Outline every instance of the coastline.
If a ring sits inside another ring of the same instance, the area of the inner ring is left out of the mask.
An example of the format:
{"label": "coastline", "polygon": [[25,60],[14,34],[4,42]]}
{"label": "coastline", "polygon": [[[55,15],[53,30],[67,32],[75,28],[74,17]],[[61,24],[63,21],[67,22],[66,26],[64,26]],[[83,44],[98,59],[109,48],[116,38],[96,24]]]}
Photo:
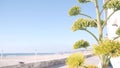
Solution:
{"label": "coastline", "polygon": [[70,56],[67,54],[63,54],[65,55],[52,55],[38,56],[17,56],[3,57],[0,61],[0,67],[10,66],[15,65],[19,65],[20,63],[18,62],[24,62],[24,64],[35,63],[40,62],[53,60],[66,58],[66,57]]}
{"label": "coastline", "polygon": [[[65,63],[65,59],[70,55],[73,53],[69,53],[71,54],[59,54],[45,55],[39,56],[41,55],[29,56],[17,56],[7,57],[3,57],[2,61],[1,59],[0,62],[0,68],[38,68],[36,67],[44,68],[46,65],[46,67],[57,64],[64,63]],[[91,52],[87,51],[83,51],[83,52],[86,56],[91,54]],[[22,61],[23,64],[21,64]]]}

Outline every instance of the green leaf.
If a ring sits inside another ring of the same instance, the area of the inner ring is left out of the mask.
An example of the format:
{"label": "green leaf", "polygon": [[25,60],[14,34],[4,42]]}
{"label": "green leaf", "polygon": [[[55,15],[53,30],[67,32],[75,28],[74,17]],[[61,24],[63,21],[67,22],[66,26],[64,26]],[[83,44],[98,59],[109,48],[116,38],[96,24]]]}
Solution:
{"label": "green leaf", "polygon": [[116,32],[116,34],[120,36],[120,27],[119,27]]}
{"label": "green leaf", "polygon": [[69,15],[71,16],[75,16],[79,14],[80,12],[80,7],[78,6],[73,6],[69,11]]}
{"label": "green leaf", "polygon": [[86,48],[90,45],[89,44],[88,42],[83,40],[80,40],[76,42],[75,43],[73,46],[74,49],[85,48]]}

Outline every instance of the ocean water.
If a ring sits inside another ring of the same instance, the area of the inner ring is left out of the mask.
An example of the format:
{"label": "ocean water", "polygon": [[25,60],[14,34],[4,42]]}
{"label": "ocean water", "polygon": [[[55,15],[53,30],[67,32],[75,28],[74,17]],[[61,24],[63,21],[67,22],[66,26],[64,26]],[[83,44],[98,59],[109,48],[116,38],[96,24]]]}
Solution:
{"label": "ocean water", "polygon": [[41,55],[47,55],[60,54],[67,54],[72,53],[79,52],[92,51],[90,50],[76,50],[72,51],[66,52],[52,53],[0,53],[0,56],[6,57],[7,56],[28,56]]}
{"label": "ocean water", "polygon": [[51,55],[56,53],[36,53],[38,54],[32,53],[2,53],[4,54],[0,54],[0,56],[6,57],[7,56],[27,56],[40,55]]}

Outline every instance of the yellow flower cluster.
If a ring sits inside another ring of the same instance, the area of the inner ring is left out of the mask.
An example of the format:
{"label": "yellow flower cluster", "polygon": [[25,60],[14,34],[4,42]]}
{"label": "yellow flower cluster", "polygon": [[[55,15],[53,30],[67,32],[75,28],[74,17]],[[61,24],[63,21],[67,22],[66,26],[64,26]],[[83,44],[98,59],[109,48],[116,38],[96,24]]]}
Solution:
{"label": "yellow flower cluster", "polygon": [[74,49],[82,48],[86,48],[90,45],[89,44],[88,42],[83,40],[79,40],[78,42],[77,40],[73,46]]}
{"label": "yellow flower cluster", "polygon": [[120,0],[110,0],[106,2],[103,7],[106,9],[111,9],[118,10],[119,9],[120,11]]}
{"label": "yellow flower cluster", "polygon": [[80,12],[80,7],[78,6],[73,6],[69,11],[69,15],[71,16],[75,16],[79,14]]}
{"label": "yellow flower cluster", "polygon": [[108,40],[105,40],[99,43],[99,45],[95,45],[93,48],[93,50],[94,54],[99,55],[108,55],[109,57],[113,57],[120,56],[120,42],[118,41],[110,40],[106,39]]}
{"label": "yellow flower cluster", "polygon": [[66,63],[67,64],[69,68],[77,68],[83,65],[85,61],[85,56],[81,53],[75,53],[71,55],[67,58]]}
{"label": "yellow flower cluster", "polygon": [[97,66],[93,65],[87,65],[86,68],[99,68]]}
{"label": "yellow flower cluster", "polygon": [[96,25],[95,20],[87,18],[81,18],[77,19],[73,24],[72,27],[72,31],[80,30],[84,29],[88,27],[97,27],[97,23]]}
{"label": "yellow flower cluster", "polygon": [[79,3],[87,3],[91,1],[92,0],[78,0]]}

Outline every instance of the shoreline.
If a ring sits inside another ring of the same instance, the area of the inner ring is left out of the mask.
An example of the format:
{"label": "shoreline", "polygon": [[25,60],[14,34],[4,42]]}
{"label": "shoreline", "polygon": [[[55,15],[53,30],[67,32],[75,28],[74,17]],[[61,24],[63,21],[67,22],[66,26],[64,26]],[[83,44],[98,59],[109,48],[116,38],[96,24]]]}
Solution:
{"label": "shoreline", "polygon": [[65,54],[63,55],[52,55],[38,56],[15,56],[5,57],[1,59],[3,60],[0,60],[0,67],[10,66],[15,65],[19,65],[19,62],[24,62],[24,64],[34,63],[46,61],[56,60],[57,58],[57,60],[65,58],[69,56],[69,54]]}
{"label": "shoreline", "polygon": [[[47,55],[43,55],[39,56],[41,55],[29,56],[13,56],[3,57],[2,61],[1,59],[0,62],[0,68],[15,68],[20,67],[21,63],[21,62],[25,65],[23,66],[27,66],[23,68],[29,68],[27,67],[31,68],[34,67],[32,68],[36,68],[38,66],[41,68],[43,68],[39,66],[44,66],[42,67],[47,66],[53,65],[57,63],[57,64],[61,63],[65,63],[65,59],[70,55],[73,53],[69,53],[71,54],[57,54]],[[82,52],[86,55],[92,54],[90,53],[92,52],[87,51]],[[11,67],[12,66],[14,67]]]}

